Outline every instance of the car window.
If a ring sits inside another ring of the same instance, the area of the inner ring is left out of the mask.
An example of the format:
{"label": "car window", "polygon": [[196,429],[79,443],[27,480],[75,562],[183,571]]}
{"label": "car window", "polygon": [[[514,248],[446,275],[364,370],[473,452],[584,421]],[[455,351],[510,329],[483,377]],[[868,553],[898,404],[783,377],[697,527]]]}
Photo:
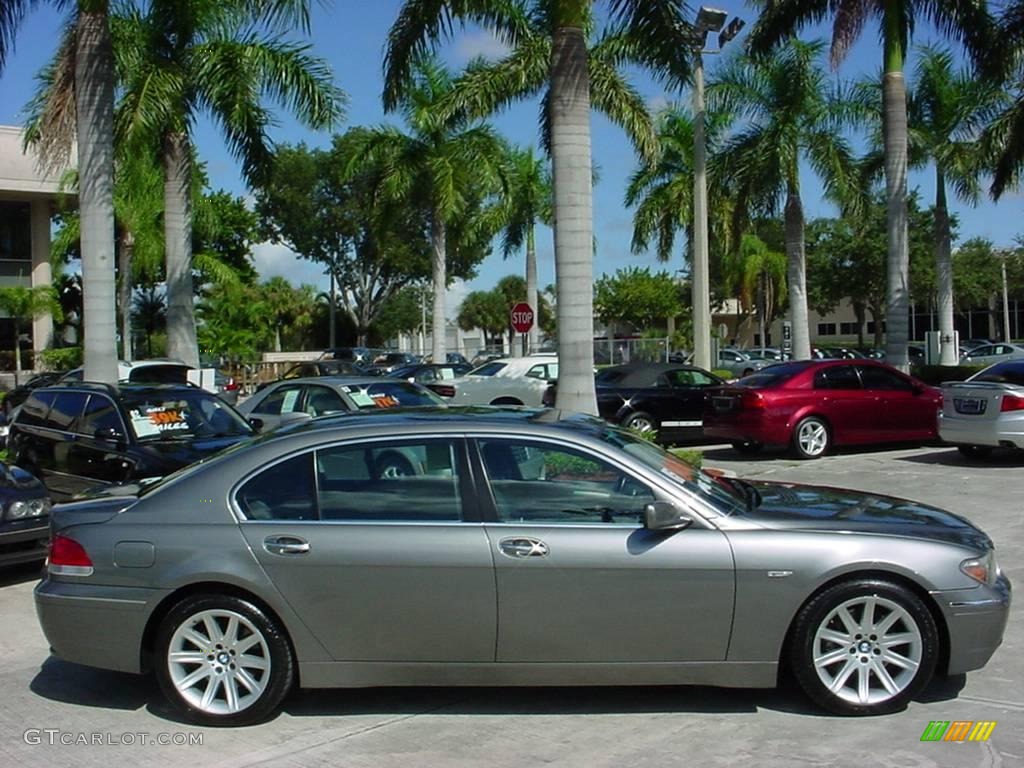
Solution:
{"label": "car window", "polygon": [[699,387],[708,386],[717,383],[716,380],[701,371],[685,369],[666,371],[665,375],[672,387],[680,388]]}
{"label": "car window", "polygon": [[[416,382],[425,383],[436,381],[438,377],[436,369],[428,368],[424,368],[417,373],[414,378]],[[401,377],[401,372],[397,371],[393,373],[397,377]]]}
{"label": "car window", "polygon": [[534,365],[527,371],[526,376],[531,378],[544,379],[548,378],[548,370],[546,365]]}
{"label": "car window", "polygon": [[468,375],[477,376],[493,376],[506,367],[505,363],[490,362],[492,363],[487,363],[471,371]]}
{"label": "car window", "polygon": [[859,371],[865,388],[871,390],[906,391],[913,391],[913,384],[898,373],[876,366],[862,366]]}
{"label": "car window", "polygon": [[622,380],[628,374],[628,369],[612,367],[600,370],[595,376],[595,382],[602,385],[609,386],[613,385]]}
{"label": "car window", "polygon": [[431,391],[405,381],[396,380],[365,385],[346,385],[341,388],[353,402],[359,410],[372,410],[384,408],[433,406],[444,405],[445,401]]}
{"label": "car window", "polygon": [[61,431],[70,431],[75,421],[81,413],[85,405],[87,394],[80,392],[58,392],[46,418],[44,426]]}
{"label": "car window", "polygon": [[330,413],[347,412],[349,409],[339,394],[328,387],[316,385],[310,385],[307,389],[307,394],[305,406],[305,411],[313,417]]}
{"label": "car window", "polygon": [[103,395],[91,394],[82,417],[78,431],[87,435],[95,435],[98,430],[112,430],[122,435],[126,434],[122,419],[115,405],[111,399]]}
{"label": "car window", "polygon": [[968,381],[995,382],[1024,386],[1024,362],[1018,361],[1009,361],[999,363],[986,369],[971,377]]}
{"label": "car window", "polygon": [[856,370],[853,366],[841,365],[820,369],[814,375],[814,389],[847,390],[861,390],[861,383]]}
{"label": "car window", "polygon": [[505,439],[480,441],[480,450],[500,521],[512,523],[624,524],[641,525],[645,505],[656,498],[649,487],[596,456],[576,450],[539,443]]}
{"label": "car window", "polygon": [[33,426],[42,426],[56,393],[43,391],[31,394],[24,403],[18,416],[16,422],[22,425]]}
{"label": "car window", "polygon": [[128,374],[128,381],[135,383],[172,384],[186,384],[189,367],[179,364],[162,364],[133,367]]}
{"label": "car window", "polygon": [[740,381],[744,386],[752,388],[767,388],[781,385],[806,369],[803,363],[774,365],[742,378]]}
{"label": "car window", "polygon": [[247,520],[278,520],[301,521],[318,519],[317,497],[313,469],[313,452],[307,452],[272,465],[247,481],[236,493],[235,500]]}
{"label": "car window", "polygon": [[250,435],[254,434],[252,427],[218,397],[199,389],[182,391],[131,393],[123,396],[123,404],[128,414],[131,429],[139,441],[185,439]]}
{"label": "car window", "polygon": [[252,413],[256,414],[277,415],[299,411],[299,398],[302,388],[299,384],[280,386],[267,395],[262,402],[255,406]]}
{"label": "car window", "polygon": [[379,442],[331,447],[317,450],[316,464],[320,514],[323,520],[379,522],[384,521],[458,521],[462,515],[456,447],[451,440],[426,440],[395,443]]}
{"label": "car window", "polygon": [[991,346],[983,346],[972,350],[969,353],[970,356],[988,356],[994,354],[994,348]]}

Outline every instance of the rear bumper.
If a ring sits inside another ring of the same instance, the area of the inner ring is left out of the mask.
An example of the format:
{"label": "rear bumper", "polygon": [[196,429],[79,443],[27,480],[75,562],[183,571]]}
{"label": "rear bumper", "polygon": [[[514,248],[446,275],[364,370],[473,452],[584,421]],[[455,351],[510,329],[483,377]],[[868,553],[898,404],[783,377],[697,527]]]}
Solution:
{"label": "rear bumper", "polygon": [[0,566],[6,566],[29,562],[43,561],[46,557],[49,537],[49,518],[41,521],[37,519],[15,522],[5,522],[0,525]]}
{"label": "rear bumper", "polygon": [[949,634],[950,646],[948,674],[957,674],[981,668],[987,663],[1001,643],[1008,619],[1011,600],[1011,585],[1005,575],[1000,575],[995,584],[971,589],[932,593],[944,616]]}
{"label": "rear bumper", "polygon": [[995,419],[972,419],[948,416],[940,412],[938,419],[938,432],[941,439],[948,443],[962,445],[980,445],[997,447],[1009,443],[1024,450],[1024,413],[1010,417],[1005,416]]}
{"label": "rear bumper", "polygon": [[146,624],[153,609],[167,592],[137,588],[107,587],[81,583],[59,582],[45,577],[35,589],[35,604],[40,625],[53,653],[66,661],[110,670],[137,673],[142,671],[142,643]]}

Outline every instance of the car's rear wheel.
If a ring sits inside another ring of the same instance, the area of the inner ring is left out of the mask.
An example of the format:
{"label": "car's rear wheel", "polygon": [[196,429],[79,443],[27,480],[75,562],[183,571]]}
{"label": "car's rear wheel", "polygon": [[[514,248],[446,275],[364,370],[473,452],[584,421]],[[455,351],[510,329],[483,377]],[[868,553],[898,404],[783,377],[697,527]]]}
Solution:
{"label": "car's rear wheel", "polygon": [[789,662],[797,681],[811,699],[826,710],[842,715],[869,715],[890,713],[901,709],[931,680],[939,653],[939,635],[934,619],[924,602],[912,591],[898,584],[876,579],[858,579],[835,585],[815,597],[802,608],[794,623]]}
{"label": "car's rear wheel", "polygon": [[803,419],[798,423],[794,431],[792,441],[793,450],[799,458],[808,459],[816,459],[824,455],[831,446],[831,437],[828,426],[824,420],[814,415]]}
{"label": "car's rear wheel", "polygon": [[187,598],[172,609],[159,626],[156,646],[159,660],[156,666],[158,680],[165,697],[192,721],[208,725],[244,725],[261,721],[274,713],[294,682],[294,662],[291,650],[283,631],[274,620],[252,603],[234,596],[199,595]]}
{"label": "car's rear wheel", "polygon": [[974,459],[984,459],[992,455],[993,449],[991,446],[973,445],[960,445],[958,450],[963,456]]}
{"label": "car's rear wheel", "polygon": [[759,453],[763,447],[762,443],[755,441],[733,441],[731,444],[734,450],[741,454],[752,455]]}
{"label": "car's rear wheel", "polygon": [[645,412],[638,411],[625,418],[621,423],[624,428],[641,432],[654,432],[658,430],[658,422],[653,416]]}

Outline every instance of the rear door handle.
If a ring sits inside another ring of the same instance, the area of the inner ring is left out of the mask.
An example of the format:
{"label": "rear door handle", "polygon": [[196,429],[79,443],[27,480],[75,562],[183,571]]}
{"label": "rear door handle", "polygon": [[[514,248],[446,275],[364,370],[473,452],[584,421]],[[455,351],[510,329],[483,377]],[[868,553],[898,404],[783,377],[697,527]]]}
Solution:
{"label": "rear door handle", "polygon": [[516,537],[500,540],[499,547],[502,553],[508,556],[517,558],[532,557],[544,557],[548,555],[549,551],[547,545],[543,542],[537,539],[528,537]]}
{"label": "rear door handle", "polygon": [[310,552],[310,545],[306,540],[296,536],[286,535],[281,535],[277,536],[270,536],[264,539],[263,545],[265,550],[272,554],[283,555],[287,555],[304,554]]}

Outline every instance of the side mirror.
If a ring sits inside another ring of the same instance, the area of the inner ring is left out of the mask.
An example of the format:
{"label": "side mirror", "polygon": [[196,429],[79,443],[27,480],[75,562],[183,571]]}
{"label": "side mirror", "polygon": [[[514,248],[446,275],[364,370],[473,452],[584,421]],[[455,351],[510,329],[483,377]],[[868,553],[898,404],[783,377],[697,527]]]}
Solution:
{"label": "side mirror", "polygon": [[680,530],[688,527],[693,523],[693,519],[684,513],[671,502],[661,501],[654,501],[644,506],[644,526],[650,530]]}
{"label": "side mirror", "polygon": [[111,441],[116,442],[124,440],[124,435],[115,428],[98,428],[94,431],[93,435],[95,439]]}
{"label": "side mirror", "polygon": [[249,425],[256,431],[260,431],[264,428],[264,423],[262,419],[256,417],[252,417],[248,419]]}

